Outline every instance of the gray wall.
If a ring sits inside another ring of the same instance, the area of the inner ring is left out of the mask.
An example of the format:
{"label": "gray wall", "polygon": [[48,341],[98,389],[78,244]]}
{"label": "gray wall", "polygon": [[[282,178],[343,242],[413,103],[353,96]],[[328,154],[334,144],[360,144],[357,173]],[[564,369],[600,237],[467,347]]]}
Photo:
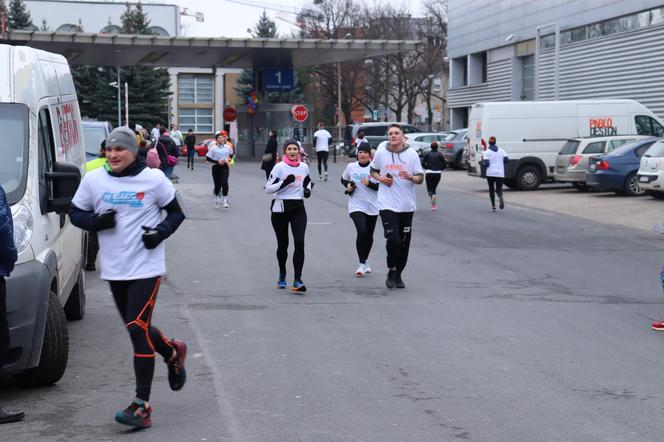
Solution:
{"label": "gray wall", "polygon": [[[534,38],[536,27],[557,21],[562,30],[659,6],[664,6],[664,0],[485,0],[449,0],[448,51],[449,58],[461,56]],[[514,39],[508,43],[505,39],[512,33]]]}

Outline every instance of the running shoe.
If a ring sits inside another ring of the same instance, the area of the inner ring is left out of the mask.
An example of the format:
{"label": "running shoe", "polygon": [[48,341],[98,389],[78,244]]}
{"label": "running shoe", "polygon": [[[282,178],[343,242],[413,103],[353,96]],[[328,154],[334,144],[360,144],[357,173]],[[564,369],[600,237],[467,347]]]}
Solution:
{"label": "running shoe", "polygon": [[496,208],[494,207],[491,208],[492,212],[496,212]]}
{"label": "running shoe", "polygon": [[328,172],[324,172],[324,181],[328,181]]}
{"label": "running shoe", "polygon": [[436,205],[432,205],[431,207],[431,211],[436,211],[437,209]]}
{"label": "running shoe", "polygon": [[174,340],[176,339],[170,341],[170,343],[175,349],[177,353],[176,357],[166,361],[168,368],[168,379],[170,387],[173,391],[178,391],[183,387],[186,381],[185,358],[186,360],[187,346],[182,340]]}
{"label": "running shoe", "polygon": [[505,206],[504,201],[502,196],[499,196],[499,207],[502,211],[503,210]]}
{"label": "running shoe", "polygon": [[220,206],[220,199],[219,197],[215,197],[214,206],[215,209],[218,209]]}
{"label": "running shoe", "polygon": [[365,267],[365,273],[371,273],[372,271],[370,266],[367,260],[364,265]]}
{"label": "running shoe", "polygon": [[397,274],[396,270],[389,270],[388,273],[385,284],[386,284],[387,288],[395,288],[396,286],[396,280]]}
{"label": "running shoe", "polygon": [[365,266],[364,264],[360,263],[356,271],[355,272],[355,276],[358,277],[363,277],[365,274],[366,273]]}
{"label": "running shoe", "polygon": [[285,276],[280,276],[278,280],[277,287],[277,288],[281,289],[285,289],[287,286]]}
{"label": "running shoe", "polygon": [[129,406],[125,410],[117,412],[115,416],[116,422],[137,428],[148,428],[152,426],[151,417],[152,408],[143,400],[135,398]]}
{"label": "running shoe", "polygon": [[396,288],[402,289],[406,287],[405,284],[402,279],[400,274],[397,274],[395,284]]}
{"label": "running shoe", "polygon": [[303,283],[302,281],[294,281],[293,285],[291,289],[292,292],[301,293],[307,292],[306,291],[306,287]]}
{"label": "running shoe", "polygon": [[319,181],[322,181],[323,177],[322,179],[322,175],[319,175]]}
{"label": "running shoe", "polygon": [[651,326],[653,330],[662,331],[664,331],[664,320],[660,320],[652,323]]}
{"label": "running shoe", "polygon": [[229,200],[224,200],[223,204],[223,208],[228,208],[230,207],[228,201]]}

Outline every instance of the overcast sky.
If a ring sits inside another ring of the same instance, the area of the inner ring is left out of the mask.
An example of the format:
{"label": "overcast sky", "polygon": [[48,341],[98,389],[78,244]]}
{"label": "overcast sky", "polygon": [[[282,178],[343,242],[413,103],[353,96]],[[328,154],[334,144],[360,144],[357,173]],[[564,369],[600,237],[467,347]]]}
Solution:
{"label": "overcast sky", "polygon": [[[248,37],[247,28],[253,28],[262,12],[263,8],[243,5],[224,0],[175,0],[174,3],[182,7],[187,7],[190,12],[202,12],[206,18],[203,23],[196,22],[195,17],[181,17],[181,22],[184,26],[182,35],[200,37]],[[244,0],[239,0],[260,5],[265,5],[277,9],[298,10],[305,5],[311,5],[312,1],[300,0],[279,0],[275,2]],[[277,24],[277,30],[280,35],[288,36],[297,28],[278,18],[278,14],[287,20],[294,21],[295,15],[286,13],[282,14],[273,10],[266,10],[267,15]],[[411,12],[414,16],[421,15],[419,9],[420,0],[416,0],[407,3]],[[396,6],[406,4],[399,0],[389,0],[390,3]],[[172,3],[167,0],[166,3]]]}

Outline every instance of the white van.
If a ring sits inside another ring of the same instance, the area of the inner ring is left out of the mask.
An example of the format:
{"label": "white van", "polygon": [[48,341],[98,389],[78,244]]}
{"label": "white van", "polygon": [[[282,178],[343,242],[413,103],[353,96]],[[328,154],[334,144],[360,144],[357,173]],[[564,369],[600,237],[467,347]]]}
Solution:
{"label": "white van", "polygon": [[1,147],[0,182],[5,190],[13,217],[15,242],[18,250],[18,260],[14,271],[7,280],[7,304],[10,339],[9,359],[3,371],[19,374],[19,379],[26,385],[44,385],[56,382],[64,375],[68,356],[68,334],[66,320],[83,318],[85,307],[85,283],[82,269],[85,245],[83,232],[72,225],[66,214],[81,177],[85,154],[81,119],[73,81],[68,65],[64,57],[31,48],[0,45],[0,131],[4,141]]}
{"label": "white van", "polygon": [[478,103],[472,106],[469,121],[469,175],[479,176],[481,156],[490,136],[497,137],[497,145],[505,150],[510,160],[505,169],[505,183],[508,187],[529,190],[537,189],[542,182],[552,178],[555,168],[556,157],[567,140],[577,138],[624,135],[645,135],[664,136],[664,123],[647,108],[634,100],[620,99],[605,99],[599,100],[513,102],[492,102]]}

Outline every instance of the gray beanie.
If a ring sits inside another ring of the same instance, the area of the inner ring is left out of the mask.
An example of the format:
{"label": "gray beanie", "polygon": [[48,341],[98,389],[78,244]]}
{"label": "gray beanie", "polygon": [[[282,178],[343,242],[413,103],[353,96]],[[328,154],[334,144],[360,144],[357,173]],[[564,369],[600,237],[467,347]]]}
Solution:
{"label": "gray beanie", "polygon": [[137,153],[137,148],[135,134],[132,130],[125,126],[121,126],[114,129],[108,136],[106,140],[106,147],[109,148],[114,146],[124,148],[131,152],[135,154]]}

